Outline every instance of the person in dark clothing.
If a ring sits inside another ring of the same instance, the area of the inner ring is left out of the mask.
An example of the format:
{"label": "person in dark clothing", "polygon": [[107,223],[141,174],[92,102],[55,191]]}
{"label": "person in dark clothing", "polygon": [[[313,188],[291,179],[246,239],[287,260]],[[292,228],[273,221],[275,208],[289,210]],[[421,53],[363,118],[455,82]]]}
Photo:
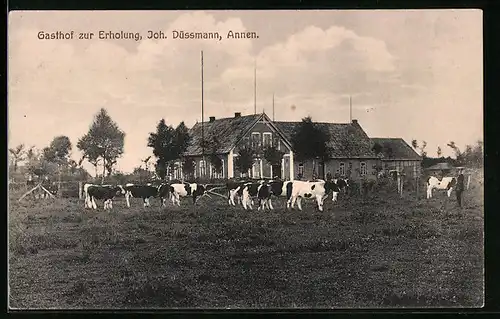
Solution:
{"label": "person in dark clothing", "polygon": [[462,206],[462,194],[464,190],[464,178],[463,171],[461,168],[459,171],[459,174],[457,178],[456,188],[455,189],[458,206],[461,208]]}

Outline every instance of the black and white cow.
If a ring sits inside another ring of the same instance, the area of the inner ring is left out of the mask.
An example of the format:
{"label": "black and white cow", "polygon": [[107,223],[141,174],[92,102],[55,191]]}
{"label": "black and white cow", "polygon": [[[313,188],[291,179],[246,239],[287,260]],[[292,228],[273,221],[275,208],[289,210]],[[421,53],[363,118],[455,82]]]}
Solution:
{"label": "black and white cow", "polygon": [[158,191],[157,195],[161,202],[161,206],[164,207],[166,206],[166,200],[171,196],[170,189],[170,185],[165,183],[161,183],[158,187]]}
{"label": "black and white cow", "polygon": [[130,209],[130,198],[142,198],[144,207],[150,207],[150,198],[158,196],[160,186],[155,186],[150,183],[143,185],[139,185],[130,183],[123,186],[119,185],[122,191],[125,195],[127,205]]}
{"label": "black and white cow", "polygon": [[450,197],[451,193],[457,182],[457,179],[454,177],[443,177],[440,181],[437,177],[433,176],[429,176],[427,180],[427,199],[432,198],[432,193],[433,189],[444,190],[448,191],[447,192],[447,196]]}
{"label": "black and white cow", "polygon": [[242,204],[242,200],[243,186],[248,183],[251,183],[251,181],[239,181],[231,180],[226,183],[226,185],[228,192],[228,202],[230,206],[236,206],[235,200],[237,200],[238,204]]}
{"label": "black and white cow", "polygon": [[350,187],[348,179],[340,178],[336,178],[338,179],[333,179],[333,181],[338,187],[341,192],[346,193],[348,188]]}
{"label": "black and white cow", "polygon": [[263,180],[258,182],[248,182],[242,185],[239,191],[241,191],[242,203],[245,210],[248,208],[251,209],[253,208],[253,199],[258,198],[259,205],[257,210],[263,209],[267,206],[268,208],[273,209],[272,204],[270,200],[272,193],[271,186]]}
{"label": "black and white cow", "polygon": [[112,201],[115,197],[121,195],[119,194],[124,194],[123,190],[120,186],[106,185],[96,185],[87,183],[84,186],[85,208],[89,208],[98,209],[95,201],[96,199],[100,200],[104,200],[104,209],[112,209]]}
{"label": "black and white cow", "polygon": [[302,198],[307,199],[316,199],[318,205],[318,209],[323,212],[323,201],[328,195],[330,191],[337,192],[338,194],[338,186],[332,181],[325,181],[322,180],[318,181],[311,182],[307,181],[294,181],[290,183],[287,187],[291,187],[291,195],[287,202],[287,208],[294,208],[296,200],[298,205],[299,210],[302,210],[301,202]]}
{"label": "black and white cow", "polygon": [[175,183],[170,185],[170,194],[172,202],[175,205],[180,206],[180,197],[192,196],[193,200],[193,204],[195,204],[197,199],[198,198],[206,193],[206,186],[201,184],[193,183]]}

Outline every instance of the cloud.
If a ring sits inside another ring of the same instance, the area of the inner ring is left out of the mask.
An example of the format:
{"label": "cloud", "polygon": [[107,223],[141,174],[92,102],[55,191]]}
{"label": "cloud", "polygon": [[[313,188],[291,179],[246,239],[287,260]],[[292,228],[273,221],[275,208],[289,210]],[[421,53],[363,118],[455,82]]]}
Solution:
{"label": "cloud", "polygon": [[[121,13],[86,13],[55,14],[41,13],[13,21],[9,15],[9,143],[33,143],[40,147],[46,146],[55,135],[67,134],[74,143],[86,132],[94,115],[101,107],[105,107],[112,117],[127,134],[124,158],[119,161],[120,168],[128,170],[139,164],[136,159],[150,155],[145,140],[161,117],[174,126],[184,120],[188,126],[200,120],[201,88],[201,49],[204,53],[204,90],[205,116],[225,117],[237,112],[254,113],[254,65],[257,66],[257,112],[265,109],[270,115],[274,93],[276,120],[296,120],[308,115],[323,121],[347,122],[349,118],[349,95],[352,99],[355,116],[371,135],[399,136],[406,134],[427,139],[430,146],[439,136],[439,123],[449,122],[457,138],[471,139],[476,130],[468,136],[456,125],[471,118],[479,120],[482,115],[482,91],[482,59],[471,61],[471,57],[478,57],[477,30],[450,15],[442,18],[388,20],[392,30],[373,27],[378,33],[370,34],[367,29],[344,26],[325,16],[296,28],[292,18],[279,18],[279,27],[272,31],[273,19],[266,25],[257,25],[237,12],[216,13],[198,12],[151,13],[138,20],[138,14]],[[228,31],[258,31],[260,39],[186,40],[165,39],[134,41],[41,41],[35,37],[39,29],[49,30],[67,25],[77,30],[88,28],[89,23],[102,30],[140,30],[145,37],[147,30],[162,31],[169,36],[173,30],[219,32],[224,38]],[[402,50],[414,44],[410,39],[423,32],[433,34],[425,28],[430,25],[437,30],[438,39],[417,38],[422,49]],[[435,114],[429,118],[438,127],[434,130],[424,129],[428,114]],[[380,18],[371,20],[362,18],[357,23],[380,23]],[[271,36],[265,33],[272,32],[273,41],[264,41]],[[475,105],[473,113],[466,105]],[[395,45],[395,35],[401,45]],[[419,28],[419,21],[427,22]],[[453,105],[453,116],[448,115]]]}

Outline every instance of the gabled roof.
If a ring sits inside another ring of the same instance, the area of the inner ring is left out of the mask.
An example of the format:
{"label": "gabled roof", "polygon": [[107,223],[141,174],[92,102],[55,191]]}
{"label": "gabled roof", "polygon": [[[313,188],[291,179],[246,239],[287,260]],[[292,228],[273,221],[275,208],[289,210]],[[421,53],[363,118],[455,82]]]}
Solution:
{"label": "gabled roof", "polygon": [[[253,115],[249,115],[236,117],[216,119],[212,122],[204,122],[203,126],[205,140],[210,134],[215,134],[218,138],[220,142],[220,146],[216,153],[223,154],[228,153],[245,134],[264,114],[255,114]],[[186,156],[194,156],[203,154],[201,145],[202,137],[202,123],[197,123],[190,129],[189,133],[191,137],[191,141],[185,153]]]}
{"label": "gabled roof", "polygon": [[[373,145],[376,143],[383,147],[383,160],[422,160],[421,156],[416,153],[413,148],[408,145],[402,138],[372,138]],[[390,148],[390,151],[387,149]]]}
{"label": "gabled roof", "polygon": [[[331,141],[327,144],[330,148],[330,154],[331,158],[375,158],[377,157],[372,150],[371,140],[358,123],[333,123],[313,122],[317,125],[326,129],[330,134]],[[281,130],[289,141],[290,140],[295,130],[300,124],[302,122],[274,122],[277,128]]]}

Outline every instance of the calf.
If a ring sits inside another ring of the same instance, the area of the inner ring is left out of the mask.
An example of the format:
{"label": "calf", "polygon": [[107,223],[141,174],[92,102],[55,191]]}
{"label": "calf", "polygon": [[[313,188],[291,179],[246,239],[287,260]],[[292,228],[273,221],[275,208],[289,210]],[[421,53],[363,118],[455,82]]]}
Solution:
{"label": "calf", "polygon": [[197,199],[198,198],[206,193],[206,186],[204,185],[193,183],[192,184],[186,183],[176,183],[170,185],[170,189],[172,204],[180,206],[180,197],[192,196],[193,200],[193,204],[195,204]]}
{"label": "calf", "polygon": [[447,190],[447,196],[450,197],[451,193],[457,182],[456,178],[454,177],[444,177],[440,180],[434,176],[430,176],[427,180],[427,199],[432,198],[432,193],[433,189],[443,190]]}
{"label": "calf", "polygon": [[104,209],[112,209],[112,199],[120,194],[123,194],[123,189],[118,186],[102,185],[84,184],[85,206],[86,208],[90,208],[97,209],[97,206],[95,201],[96,199],[100,200],[100,199],[104,200]]}
{"label": "calf", "polygon": [[287,191],[290,191],[291,195],[287,202],[287,208],[293,208],[296,201],[298,205],[299,210],[302,210],[301,202],[302,198],[309,199],[316,199],[318,205],[318,209],[323,212],[323,202],[324,198],[328,195],[330,191],[338,191],[338,186],[334,183],[330,181],[327,182],[323,181],[312,182],[302,181],[293,181],[287,185]]}
{"label": "calf", "polygon": [[124,186],[119,186],[122,190],[125,195],[127,205],[130,209],[130,198],[142,198],[144,207],[150,207],[150,197],[157,197],[159,190],[160,186],[154,186],[149,183],[145,185],[127,184]]}

